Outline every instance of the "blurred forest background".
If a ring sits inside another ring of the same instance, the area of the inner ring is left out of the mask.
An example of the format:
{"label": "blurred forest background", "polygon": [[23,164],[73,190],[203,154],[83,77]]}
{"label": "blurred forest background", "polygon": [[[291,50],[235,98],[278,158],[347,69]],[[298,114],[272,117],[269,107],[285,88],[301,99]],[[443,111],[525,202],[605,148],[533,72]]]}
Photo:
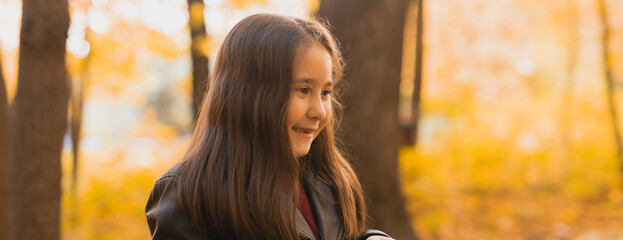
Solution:
{"label": "blurred forest background", "polygon": [[[369,194],[374,225],[404,238],[435,239],[623,239],[623,153],[622,142],[623,106],[623,0],[429,0],[362,1],[346,0],[69,0],[0,0],[0,121],[0,181],[0,239],[43,239],[60,234],[62,239],[149,239],[143,205],[156,178],[180,158],[192,134],[194,99],[200,98],[206,84],[192,79],[207,79],[214,56],[227,31],[237,22],[252,13],[267,12],[310,18],[313,14],[328,19],[346,51],[347,69],[346,80],[353,90],[345,96],[344,134],[362,163],[355,163]],[[36,148],[21,143],[29,138],[47,138],[46,132],[30,126],[45,126],[55,122],[68,123],[58,134],[58,143],[45,146],[59,146],[58,161],[29,152]],[[65,64],[71,93],[64,84],[40,84],[49,72],[31,69],[60,68]],[[61,34],[28,34],[39,29],[37,24],[23,25],[22,18],[37,16],[60,29]],[[28,98],[47,95],[31,89],[56,90],[61,107],[42,97],[37,105],[28,105]],[[35,40],[61,48],[64,59],[37,45]],[[33,214],[12,205],[24,201],[30,209],[46,209]],[[60,213],[39,205],[36,200],[60,206]],[[60,189],[49,191],[45,184],[35,183],[39,179]],[[7,228],[7,222],[15,221],[23,226]],[[47,174],[57,165],[60,174]],[[401,188],[397,193],[390,192],[393,186]],[[410,230],[398,229],[405,223]],[[404,195],[404,209],[399,192]],[[10,159],[23,159],[12,164]]]}

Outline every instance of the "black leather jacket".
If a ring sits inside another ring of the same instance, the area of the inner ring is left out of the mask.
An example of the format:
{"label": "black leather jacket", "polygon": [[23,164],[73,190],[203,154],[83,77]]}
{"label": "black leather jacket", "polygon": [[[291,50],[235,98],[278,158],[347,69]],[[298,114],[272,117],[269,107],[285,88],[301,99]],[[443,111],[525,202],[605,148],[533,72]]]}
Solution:
{"label": "black leather jacket", "polygon": [[[153,240],[173,239],[194,240],[207,238],[194,224],[190,219],[184,216],[178,202],[178,192],[177,185],[178,177],[175,173],[179,164],[178,164],[164,174],[156,181],[148,199],[145,211],[151,235]],[[310,203],[315,210],[320,239],[316,239],[311,229],[304,219],[302,214],[297,209],[295,223],[299,233],[308,239],[317,240],[339,240],[344,239],[343,234],[343,226],[335,204],[336,200],[331,187],[331,184],[323,179],[319,175],[315,175],[311,181],[322,197],[318,196],[314,191],[310,191]],[[385,233],[378,231],[366,231],[358,239],[364,239],[370,236],[377,235],[390,237]]]}

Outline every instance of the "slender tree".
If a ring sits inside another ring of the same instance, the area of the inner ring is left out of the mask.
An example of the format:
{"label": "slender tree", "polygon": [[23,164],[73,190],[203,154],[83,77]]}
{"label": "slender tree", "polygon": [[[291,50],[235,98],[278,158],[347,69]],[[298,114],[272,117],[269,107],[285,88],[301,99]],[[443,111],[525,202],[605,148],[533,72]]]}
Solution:
{"label": "slender tree", "polygon": [[208,86],[210,73],[209,72],[209,60],[203,50],[207,36],[205,28],[203,9],[204,11],[204,4],[202,0],[188,0],[189,18],[191,41],[191,49],[193,81],[193,100],[192,104],[193,112],[193,122],[195,121],[198,115],[200,105]]}
{"label": "slender tree", "polygon": [[11,149],[9,145],[9,124],[9,107],[4,78],[3,77],[2,64],[0,60],[0,240],[5,240],[8,236],[8,229],[7,225],[8,221],[8,215],[6,214],[8,211],[8,198],[9,194],[8,189],[8,176],[9,162],[11,158],[10,151]]}
{"label": "slender tree", "polygon": [[334,32],[337,38],[342,44],[348,71],[344,77],[349,86],[344,92],[343,99],[345,106],[342,126],[344,139],[352,146],[351,151],[360,162],[358,170],[361,181],[367,191],[369,211],[372,219],[372,226],[385,230],[396,239],[416,239],[404,206],[404,201],[400,186],[398,166],[398,150],[401,139],[401,134],[398,116],[399,91],[404,23],[409,0],[386,1],[368,0],[326,0],[321,2],[318,13],[319,17],[327,19],[335,28]]}
{"label": "slender tree", "polygon": [[415,69],[414,86],[412,95],[411,114],[411,124],[413,127],[413,144],[417,144],[418,126],[420,115],[421,90],[422,80],[423,51],[423,0],[418,0],[417,3],[416,34],[416,54]]}
{"label": "slender tree", "polygon": [[17,91],[13,105],[12,124],[14,131],[11,137],[13,156],[10,177],[10,239],[60,239],[61,160],[61,150],[64,136],[67,126],[67,113],[69,94],[68,78],[65,63],[65,47],[69,22],[68,2],[63,0],[23,0],[22,25],[20,35],[20,49]]}
{"label": "slender tree", "polygon": [[619,160],[619,167],[623,176],[623,142],[620,131],[619,121],[617,107],[615,99],[615,82],[612,73],[612,68],[610,60],[610,47],[609,43],[610,37],[610,30],[607,12],[604,0],[597,0],[597,4],[599,9],[599,14],[602,25],[602,53],[604,77],[606,84],[606,93],[609,109],[609,114],[611,118],[616,147],[617,151],[617,156]]}
{"label": "slender tree", "polygon": [[70,106],[71,104],[70,119],[69,118],[70,126],[70,134],[72,145],[72,155],[73,159],[71,180],[71,184],[70,188],[72,199],[75,199],[77,189],[79,172],[80,158],[79,160],[80,140],[80,135],[82,123],[83,106],[84,96],[84,88],[87,76],[88,76],[87,71],[90,61],[91,56],[89,53],[82,62],[82,72],[78,80],[72,80],[71,89]]}
{"label": "slender tree", "polygon": [[[82,124],[84,95],[84,92],[88,78],[88,70],[90,66],[92,57],[93,48],[91,48],[87,56],[82,60],[81,73],[78,79],[72,82],[71,97],[70,133],[72,142],[72,154],[73,158],[71,190],[72,199],[75,199],[77,188],[79,172],[79,164],[80,136]],[[85,34],[85,40],[89,40],[89,33],[88,30]]]}
{"label": "slender tree", "polygon": [[70,121],[70,134],[72,142],[72,151],[73,161],[71,181],[71,192],[73,197],[75,197],[78,181],[79,157],[78,153],[80,148],[80,133],[82,122],[83,98],[83,87],[81,80],[73,82],[72,87]]}

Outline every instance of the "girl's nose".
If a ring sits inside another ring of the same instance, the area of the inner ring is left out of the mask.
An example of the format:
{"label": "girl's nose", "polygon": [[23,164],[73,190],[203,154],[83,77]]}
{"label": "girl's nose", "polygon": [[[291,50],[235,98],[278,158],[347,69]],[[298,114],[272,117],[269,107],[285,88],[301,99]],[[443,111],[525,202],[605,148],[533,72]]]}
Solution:
{"label": "girl's nose", "polygon": [[327,114],[321,97],[313,97],[310,99],[310,103],[309,108],[307,113],[309,118],[321,120],[325,118]]}

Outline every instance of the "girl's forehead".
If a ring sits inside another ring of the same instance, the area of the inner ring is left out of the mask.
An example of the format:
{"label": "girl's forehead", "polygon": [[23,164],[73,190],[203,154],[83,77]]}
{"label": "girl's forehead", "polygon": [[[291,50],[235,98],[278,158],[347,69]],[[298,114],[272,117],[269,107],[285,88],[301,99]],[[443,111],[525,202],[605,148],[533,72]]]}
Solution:
{"label": "girl's forehead", "polygon": [[296,48],[295,53],[295,60],[304,58],[312,49],[317,48],[323,48],[328,51],[324,45],[318,41],[314,40],[302,40],[298,45]]}
{"label": "girl's forehead", "polygon": [[326,86],[332,84],[333,78],[332,59],[329,53],[324,46],[317,44],[307,49],[305,55],[300,56],[299,62],[295,63],[293,70],[294,80],[295,83],[305,83],[313,85],[321,85]]}
{"label": "girl's forehead", "polygon": [[293,65],[295,68],[301,65],[301,64],[310,53],[310,52],[314,51],[319,52],[326,52],[329,60],[333,65],[332,59],[333,59],[330,52],[325,46],[320,43],[316,41],[314,41],[310,43],[303,43],[298,46],[295,52]]}

